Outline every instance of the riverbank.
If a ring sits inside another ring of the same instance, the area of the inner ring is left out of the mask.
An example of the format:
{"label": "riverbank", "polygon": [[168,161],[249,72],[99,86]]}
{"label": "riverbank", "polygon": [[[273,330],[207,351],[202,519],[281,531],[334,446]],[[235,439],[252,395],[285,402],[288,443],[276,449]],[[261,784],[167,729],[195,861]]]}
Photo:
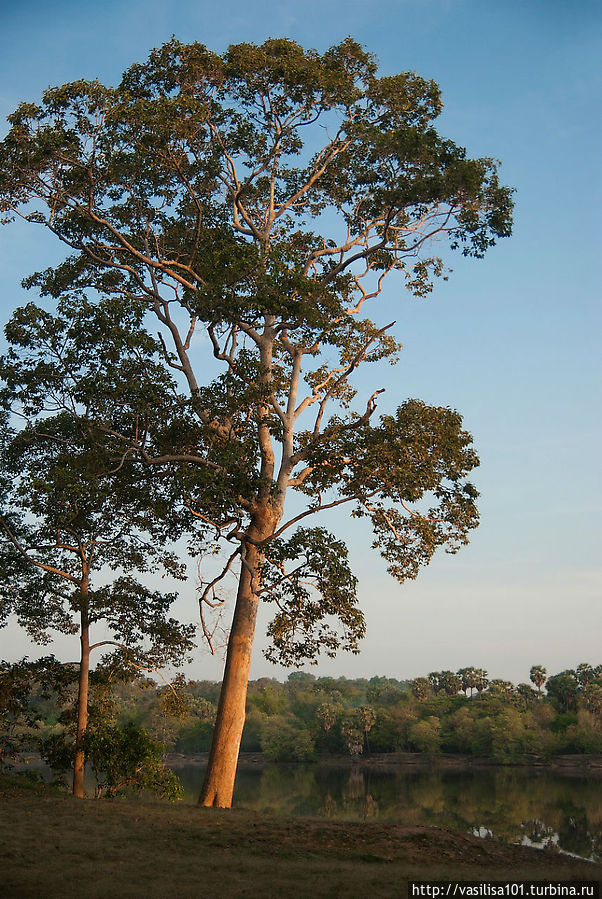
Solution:
{"label": "riverbank", "polygon": [[113,801],[75,800],[69,795],[15,778],[0,777],[0,865],[3,899],[138,899],[187,899],[201,895],[209,897],[312,897],[356,896],[385,897],[405,895],[407,880],[595,880],[602,882],[602,865],[572,859],[557,853],[507,845],[445,828],[326,821],[322,819],[284,818],[246,810],[209,810],[191,806],[128,800]]}
{"label": "riverbank", "polygon": [[[582,754],[566,755],[554,757],[548,760],[536,755],[531,755],[520,761],[505,764],[491,758],[454,754],[440,754],[430,757],[422,753],[399,752],[383,754],[363,755],[352,758],[351,756],[324,756],[315,760],[314,764],[326,767],[350,767],[358,766],[375,769],[394,771],[404,767],[419,768],[430,768],[463,771],[473,769],[484,769],[502,767],[513,767],[549,770],[562,774],[602,777],[602,756]],[[206,767],[209,753],[186,754],[170,753],[166,759],[168,766],[177,771],[178,767],[189,766]],[[242,770],[256,769],[265,767],[272,763],[262,752],[240,752],[238,768]]]}

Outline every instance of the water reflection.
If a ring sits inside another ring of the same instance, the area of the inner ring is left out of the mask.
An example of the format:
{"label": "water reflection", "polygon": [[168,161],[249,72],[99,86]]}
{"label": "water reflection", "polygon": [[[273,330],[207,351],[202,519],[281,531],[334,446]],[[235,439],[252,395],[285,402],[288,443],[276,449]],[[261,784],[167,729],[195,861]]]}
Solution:
{"label": "water reflection", "polygon": [[[599,858],[602,851],[602,781],[594,778],[560,776],[554,772],[504,768],[468,771],[422,770],[403,768],[385,771],[361,767],[348,768],[314,765],[273,765],[260,769],[238,771],[234,802],[236,806],[275,814],[321,816],[337,820],[373,820],[420,825],[448,826],[478,835],[543,847],[551,841],[564,851],[586,858]],[[203,768],[184,765],[176,769],[184,785],[187,801],[196,802],[203,774]]]}

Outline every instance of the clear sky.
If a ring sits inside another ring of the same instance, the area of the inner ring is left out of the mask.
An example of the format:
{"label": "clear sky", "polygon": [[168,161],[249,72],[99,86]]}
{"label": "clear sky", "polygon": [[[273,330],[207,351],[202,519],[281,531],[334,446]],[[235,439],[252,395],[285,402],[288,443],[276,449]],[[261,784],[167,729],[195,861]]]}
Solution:
{"label": "clear sky", "polygon": [[[0,61],[0,124],[20,100],[35,100],[45,87],[84,77],[115,84],[125,68],[174,35],[182,41],[199,40],[218,52],[232,43],[284,36],[322,51],[350,34],[378,56],[384,73],[411,70],[440,82],[445,106],[438,130],[467,147],[471,156],[490,155],[502,160],[502,180],[516,188],[516,223],[513,237],[498,244],[483,261],[452,259],[453,275],[427,300],[416,300],[391,281],[383,298],[383,319],[393,311],[404,350],[397,368],[384,370],[376,387],[387,386],[381,408],[387,411],[409,396],[459,409],[483,460],[475,480],[481,492],[482,523],[469,546],[456,556],[442,556],[414,583],[401,587],[389,579],[378,557],[369,548],[370,536],[343,517],[327,522],[348,538],[368,628],[361,654],[319,664],[314,674],[409,677],[472,665],[487,668],[491,676],[525,681],[532,663],[544,664],[551,674],[584,661],[602,663],[600,484],[601,432],[601,190],[602,8],[597,0],[376,0],[369,4],[355,0],[232,0],[227,4],[196,0],[106,0],[101,4],[71,0],[0,2],[3,37]],[[25,301],[19,279],[53,260],[54,248],[33,229],[14,227],[0,230],[0,320]],[[36,653],[18,633],[0,630],[0,658]],[[221,679],[221,663],[200,650],[188,676]],[[262,658],[261,621],[251,676],[287,676]],[[182,616],[194,617],[193,583],[178,607]],[[73,658],[77,648],[61,640],[55,651]]]}

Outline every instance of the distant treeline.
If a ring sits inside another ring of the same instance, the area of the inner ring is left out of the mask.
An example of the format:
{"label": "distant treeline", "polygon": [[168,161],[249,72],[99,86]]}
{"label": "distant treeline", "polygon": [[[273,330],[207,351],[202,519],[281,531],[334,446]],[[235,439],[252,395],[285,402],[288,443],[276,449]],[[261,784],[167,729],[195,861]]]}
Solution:
{"label": "distant treeline", "polygon": [[[602,753],[602,667],[586,663],[549,677],[542,666],[532,666],[529,683],[514,684],[501,680],[489,680],[484,670],[470,667],[454,672],[441,670],[408,682],[379,676],[368,679],[316,677],[304,672],[293,672],[285,683],[267,677],[250,682],[242,751],[262,751],[269,759],[281,761],[308,761],[331,755],[355,756],[402,751],[424,753],[433,757],[442,752],[488,757],[501,762],[517,762],[533,754],[545,758],[568,753]],[[113,733],[146,734],[167,751],[189,754],[208,752],[221,684],[211,681],[187,681],[181,674],[170,684],[159,684],[147,678],[120,679],[98,674],[93,684],[90,728],[111,726]],[[40,746],[52,760],[48,747],[65,744],[69,729],[69,696],[31,679],[19,703],[10,706],[9,665],[0,671],[0,704],[5,726],[3,752],[7,758],[10,749]]]}

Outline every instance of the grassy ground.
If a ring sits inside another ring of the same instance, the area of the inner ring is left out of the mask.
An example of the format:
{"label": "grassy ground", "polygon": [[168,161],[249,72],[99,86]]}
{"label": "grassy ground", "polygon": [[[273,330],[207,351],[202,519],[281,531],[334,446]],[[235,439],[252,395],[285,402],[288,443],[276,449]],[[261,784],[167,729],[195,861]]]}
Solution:
{"label": "grassy ground", "polygon": [[138,897],[168,899],[248,897],[252,899],[300,897],[405,897],[407,880],[489,880],[520,879],[566,881],[574,879],[602,881],[602,867],[551,853],[510,846],[445,829],[369,823],[338,823],[317,819],[286,819],[245,811],[206,810],[190,806],[128,801],[85,801],[13,778],[0,778],[0,894],[3,899],[105,899]]}

